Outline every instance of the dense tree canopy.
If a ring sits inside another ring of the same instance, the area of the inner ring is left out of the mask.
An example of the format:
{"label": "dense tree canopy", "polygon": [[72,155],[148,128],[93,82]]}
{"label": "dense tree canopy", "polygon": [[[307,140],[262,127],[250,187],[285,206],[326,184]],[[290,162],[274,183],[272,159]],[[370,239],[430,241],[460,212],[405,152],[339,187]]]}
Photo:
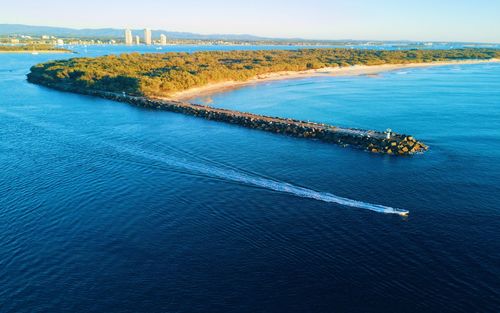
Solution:
{"label": "dense tree canopy", "polygon": [[262,74],[283,71],[298,71],[328,67],[338,67],[354,65],[375,65],[475,59],[500,58],[500,50],[488,49],[421,50],[387,51],[346,49],[304,49],[291,51],[276,50],[266,51],[217,51],[189,53],[142,54],[137,53],[88,58],[77,58],[40,64],[31,68],[29,79],[46,85],[63,85],[73,89],[83,88],[148,96],[168,96],[176,92],[213,83],[232,80],[243,81]]}

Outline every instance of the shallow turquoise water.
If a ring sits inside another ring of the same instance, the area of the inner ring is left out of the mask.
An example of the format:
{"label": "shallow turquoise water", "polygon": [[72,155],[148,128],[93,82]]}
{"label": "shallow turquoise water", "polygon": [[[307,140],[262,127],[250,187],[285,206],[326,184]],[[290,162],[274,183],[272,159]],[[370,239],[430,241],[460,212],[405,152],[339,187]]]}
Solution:
{"label": "shallow turquoise water", "polygon": [[[26,83],[25,75],[33,64],[62,55],[0,55],[0,297],[0,312],[90,311],[105,312],[309,311],[316,312],[409,312],[496,312],[500,305],[500,234],[500,64],[467,65],[401,70],[372,77],[323,77],[267,83],[213,96],[211,105],[265,114],[325,122],[337,125],[384,130],[389,127],[396,131],[412,134],[432,147],[428,153],[407,158],[389,157],[202,120],[173,113],[143,110],[110,101],[55,91]],[[408,219],[301,197],[277,190],[291,185],[309,190],[412,211]],[[125,48],[80,47],[83,56],[122,52]]]}

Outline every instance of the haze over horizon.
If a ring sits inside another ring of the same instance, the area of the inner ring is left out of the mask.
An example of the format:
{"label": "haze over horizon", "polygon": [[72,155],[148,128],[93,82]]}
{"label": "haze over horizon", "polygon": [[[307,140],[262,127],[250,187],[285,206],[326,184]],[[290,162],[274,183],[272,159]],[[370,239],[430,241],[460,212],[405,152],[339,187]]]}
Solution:
{"label": "haze over horizon", "polygon": [[61,0],[50,0],[34,3],[28,0],[20,0],[2,4],[3,9],[0,15],[0,21],[4,23],[79,28],[148,28],[207,34],[250,34],[263,37],[316,39],[321,40],[351,39],[358,40],[404,40],[427,41],[459,41],[500,43],[500,20],[496,16],[500,9],[500,4],[484,0],[478,0],[473,3],[465,0],[445,0],[437,2],[426,0],[416,2],[389,0],[374,1],[366,0],[348,1],[332,0],[311,0],[305,8],[303,2],[294,0],[288,1],[280,0],[272,2],[260,0],[248,1],[233,1],[215,0],[208,3],[195,0],[186,0],[181,3],[158,3],[152,0],[144,0],[140,2],[128,0],[119,1],[113,0],[105,2],[94,0],[70,4]]}

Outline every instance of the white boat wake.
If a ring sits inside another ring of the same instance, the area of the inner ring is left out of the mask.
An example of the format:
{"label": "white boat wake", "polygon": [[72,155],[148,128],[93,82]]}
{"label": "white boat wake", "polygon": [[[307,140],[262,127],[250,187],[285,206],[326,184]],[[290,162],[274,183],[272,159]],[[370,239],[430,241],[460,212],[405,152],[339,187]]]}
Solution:
{"label": "white boat wake", "polygon": [[222,168],[201,163],[197,163],[178,158],[168,155],[163,155],[156,153],[150,153],[140,149],[130,148],[126,146],[113,144],[112,147],[119,152],[141,157],[154,161],[160,162],[170,166],[213,177],[259,187],[300,197],[314,199],[320,201],[339,204],[345,206],[369,210],[380,213],[391,214],[395,214],[403,216],[407,216],[409,211],[401,209],[359,201],[337,196],[333,194],[325,192],[321,192],[287,183],[274,180],[230,169]]}
{"label": "white boat wake", "polygon": [[[125,144],[118,144],[105,141],[101,141],[102,144],[111,148],[117,152],[131,155],[162,163],[175,168],[186,170],[196,173],[231,181],[267,189],[288,194],[299,197],[312,199],[325,202],[337,204],[350,207],[364,209],[380,213],[391,214],[396,214],[402,216],[407,216],[410,211],[392,207],[364,202],[337,196],[333,194],[325,192],[320,192],[288,183],[279,181],[238,170],[224,167],[215,163],[213,165],[188,161],[188,160],[156,152],[149,152],[139,147],[132,147]],[[35,126],[49,130],[81,137],[81,134],[75,133],[55,125],[44,123],[10,112],[0,110],[0,114],[11,116],[29,123]],[[204,160],[208,163],[210,160]]]}

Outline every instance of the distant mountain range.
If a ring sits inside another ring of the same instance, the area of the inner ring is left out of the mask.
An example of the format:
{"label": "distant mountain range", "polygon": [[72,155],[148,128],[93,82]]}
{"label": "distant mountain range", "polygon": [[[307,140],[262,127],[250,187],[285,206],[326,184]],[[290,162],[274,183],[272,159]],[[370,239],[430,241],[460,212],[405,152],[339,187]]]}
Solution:
{"label": "distant mountain range", "polygon": [[[58,27],[42,26],[35,26],[19,24],[0,24],[0,35],[21,35],[38,36],[47,35],[60,37],[83,38],[89,37],[96,38],[122,38],[124,35],[124,29],[107,28],[95,29],[78,29]],[[239,40],[246,41],[269,40],[273,39],[262,37],[244,34],[213,34],[207,35],[185,32],[177,32],[162,30],[152,30],[153,38],[159,38],[160,34],[164,34],[168,37],[174,39],[188,39],[223,40]],[[137,35],[143,37],[143,29],[132,30],[134,36]]]}
{"label": "distant mountain range", "polygon": [[[243,41],[271,41],[287,43],[298,42],[307,42],[319,44],[359,44],[372,43],[395,44],[422,44],[424,42],[404,40],[354,40],[350,39],[322,40],[317,40],[298,38],[276,38],[264,37],[247,34],[201,34],[186,32],[178,32],[163,30],[152,30],[152,35],[154,39],[158,39],[162,33],[171,39],[212,40]],[[0,36],[15,35],[41,36],[46,35],[64,38],[120,39],[124,38],[124,29],[110,28],[101,28],[97,29],[89,28],[79,29],[60,27],[42,26],[38,26],[19,24],[0,24]],[[132,29],[133,36],[137,35],[143,38],[144,34],[144,29]],[[469,42],[453,42],[453,44],[477,44]],[[439,44],[444,44],[444,42],[439,42]]]}

